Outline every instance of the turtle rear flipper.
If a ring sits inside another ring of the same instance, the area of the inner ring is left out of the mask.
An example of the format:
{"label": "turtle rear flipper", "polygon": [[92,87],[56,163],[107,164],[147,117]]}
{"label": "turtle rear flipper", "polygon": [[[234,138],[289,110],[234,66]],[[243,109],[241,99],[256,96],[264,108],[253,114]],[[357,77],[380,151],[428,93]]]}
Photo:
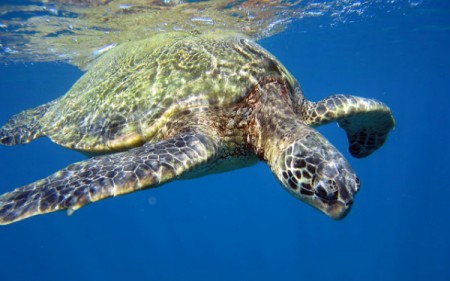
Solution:
{"label": "turtle rear flipper", "polygon": [[139,190],[158,186],[180,176],[184,173],[215,160],[217,145],[210,137],[194,133],[185,133],[170,139],[151,144],[148,143],[140,147],[123,152],[96,157],[70,165],[65,168],[46,178],[16,189],[0,196],[0,224],[7,224],[24,219],[31,216],[67,209],[70,213],[92,202],[110,197],[128,193]]}
{"label": "turtle rear flipper", "polygon": [[14,145],[27,143],[39,137],[43,136],[41,120],[46,113],[56,101],[53,101],[31,109],[25,110],[17,114],[10,118],[4,126],[0,128],[0,142],[1,144],[10,146]]}
{"label": "turtle rear flipper", "polygon": [[345,95],[334,95],[326,98],[318,103],[307,102],[303,108],[303,116],[306,124],[313,126],[317,126],[337,121],[340,127],[346,131],[349,142],[349,151],[355,158],[362,158],[368,156],[384,144],[390,131],[394,128],[395,122],[390,109],[383,103],[377,100],[358,97]]}

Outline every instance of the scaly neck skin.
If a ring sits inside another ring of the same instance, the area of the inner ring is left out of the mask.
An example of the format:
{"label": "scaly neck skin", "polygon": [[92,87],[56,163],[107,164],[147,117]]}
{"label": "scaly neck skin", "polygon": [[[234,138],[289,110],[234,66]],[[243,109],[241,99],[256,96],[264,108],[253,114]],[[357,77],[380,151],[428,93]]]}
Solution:
{"label": "scaly neck skin", "polygon": [[307,133],[308,128],[303,124],[295,113],[289,91],[283,82],[279,79],[270,77],[265,79],[258,84],[248,98],[246,102],[253,106],[252,115],[248,129],[248,141],[255,151],[259,158],[263,159],[272,166],[276,160],[280,152],[292,143],[292,139],[298,139],[303,135]]}

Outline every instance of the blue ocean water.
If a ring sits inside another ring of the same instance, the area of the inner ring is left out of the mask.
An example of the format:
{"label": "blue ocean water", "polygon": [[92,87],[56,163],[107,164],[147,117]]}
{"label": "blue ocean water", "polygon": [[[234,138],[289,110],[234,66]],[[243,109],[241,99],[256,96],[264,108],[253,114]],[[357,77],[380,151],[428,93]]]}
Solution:
{"label": "blue ocean water", "polygon": [[[368,158],[357,160],[348,155],[345,133],[334,124],[319,128],[321,132],[343,152],[361,178],[362,186],[352,211],[344,221],[335,221],[297,200],[283,190],[267,166],[262,163],[252,167],[193,180],[173,182],[162,187],[99,202],[79,210],[69,217],[63,212],[36,217],[0,228],[0,280],[312,280],[450,280],[450,182],[449,148],[450,128],[450,1],[424,1],[418,6],[409,10],[380,11],[371,18],[331,27],[319,18],[293,23],[289,29],[260,43],[278,57],[300,82],[307,98],[317,100],[334,93],[344,93],[379,99],[389,105],[395,114],[397,124],[384,147]],[[83,73],[72,66],[60,63],[0,65],[0,123],[6,122],[11,115],[46,102],[64,94]],[[25,146],[0,147],[0,193],[42,178],[73,162],[85,159],[83,155],[57,146],[44,137]]]}

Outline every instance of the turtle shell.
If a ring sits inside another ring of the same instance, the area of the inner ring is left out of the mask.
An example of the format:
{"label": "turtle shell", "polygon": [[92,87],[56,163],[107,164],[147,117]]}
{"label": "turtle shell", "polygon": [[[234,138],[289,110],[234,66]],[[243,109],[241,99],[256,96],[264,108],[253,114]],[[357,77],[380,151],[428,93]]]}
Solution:
{"label": "turtle shell", "polygon": [[243,35],[217,31],[213,33],[203,34],[183,32],[163,33],[144,40],[121,44],[102,55],[74,85],[66,94],[53,103],[41,121],[43,132],[59,145],[91,153],[105,153],[112,150],[122,150],[139,145],[153,138],[160,129],[176,114],[192,107],[207,107],[212,106],[229,107],[243,99],[251,88],[265,76],[274,75],[282,78],[292,87],[297,84],[295,80],[275,57]]}

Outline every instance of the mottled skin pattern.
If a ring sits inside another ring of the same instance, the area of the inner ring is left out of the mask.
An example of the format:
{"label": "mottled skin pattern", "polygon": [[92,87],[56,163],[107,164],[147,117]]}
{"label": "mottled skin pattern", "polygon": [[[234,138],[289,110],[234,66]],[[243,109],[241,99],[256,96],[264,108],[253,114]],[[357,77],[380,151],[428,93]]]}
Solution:
{"label": "mottled skin pattern", "polygon": [[58,144],[97,156],[71,165],[48,177],[0,196],[0,224],[8,224],[34,215],[67,209],[70,213],[87,204],[109,197],[158,186],[178,178],[191,178],[251,165],[260,160],[267,162],[284,187],[296,197],[336,219],[344,218],[352,206],[355,193],[359,190],[359,179],[341,153],[313,128],[335,120],[348,134],[351,155],[363,158],[382,146],[395,122],[388,107],[378,101],[343,95],[333,96],[316,103],[306,101],[298,83],[270,53],[241,35],[218,31],[210,34],[193,34],[178,32],[160,35],[138,42],[131,42],[115,48],[95,62],[65,96],[42,106],[14,115],[0,130],[0,144],[11,145],[28,142],[40,136],[48,136]]}
{"label": "mottled skin pattern", "polygon": [[328,97],[321,101],[316,103],[310,102],[303,105],[302,112],[303,120],[307,125],[315,127],[321,125],[335,121],[337,121],[340,127],[346,131],[349,141],[349,151],[355,157],[359,158],[367,156],[383,145],[389,132],[395,124],[391,114],[386,114],[390,109],[380,101],[345,95],[337,95]]}
{"label": "mottled skin pattern", "polygon": [[[46,178],[1,196],[1,222],[11,222],[29,216],[63,209],[67,209],[71,212],[85,205],[105,198],[135,191],[151,186],[157,186],[182,174],[189,169],[197,167],[213,157],[218,148],[212,140],[200,134],[185,133],[169,140],[141,146],[124,152],[113,154],[107,157],[95,157],[88,160],[73,164]],[[5,202],[11,202],[2,206]],[[16,211],[20,206],[20,212]]]}
{"label": "mottled skin pattern", "polygon": [[359,189],[360,183],[358,178],[342,154],[319,133],[311,127],[306,125],[297,113],[290,97],[288,88],[279,80],[270,81],[270,79],[265,79],[260,87],[256,87],[255,91],[249,96],[258,102],[254,109],[255,123],[250,129],[251,135],[257,137],[250,142],[255,146],[254,150],[269,164],[272,170],[288,191],[298,198],[319,209],[335,219],[343,218],[349,211],[353,203],[353,196]]}

